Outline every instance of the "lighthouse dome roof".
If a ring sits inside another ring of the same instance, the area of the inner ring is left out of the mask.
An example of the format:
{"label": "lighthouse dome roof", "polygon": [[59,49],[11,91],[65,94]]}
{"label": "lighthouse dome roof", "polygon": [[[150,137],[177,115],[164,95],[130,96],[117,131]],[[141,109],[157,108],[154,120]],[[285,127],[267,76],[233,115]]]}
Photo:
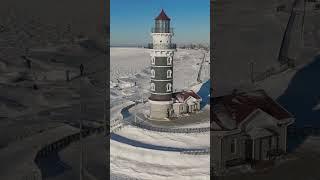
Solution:
{"label": "lighthouse dome roof", "polygon": [[166,14],[163,9],[162,9],[160,13],[155,19],[156,20],[170,20],[170,19]]}

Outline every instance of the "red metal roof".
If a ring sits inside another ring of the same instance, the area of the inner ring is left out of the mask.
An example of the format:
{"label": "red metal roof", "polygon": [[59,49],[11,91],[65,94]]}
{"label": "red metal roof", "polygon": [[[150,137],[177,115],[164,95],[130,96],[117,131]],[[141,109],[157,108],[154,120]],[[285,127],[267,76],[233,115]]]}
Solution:
{"label": "red metal roof", "polygon": [[[257,109],[260,109],[265,112],[272,116],[276,119],[280,121],[289,118],[293,118],[293,116],[281,106],[277,103],[270,97],[266,94],[264,90],[258,90],[250,92],[235,93],[228,95],[214,98],[213,103],[214,104],[213,109],[215,112],[215,105],[222,105],[225,109],[227,113],[230,117],[233,117],[237,124],[241,123],[247,116]],[[220,121],[217,116],[214,116],[213,120],[220,124],[222,124],[218,122]]]}
{"label": "red metal roof", "polygon": [[196,99],[201,99],[201,97],[193,91],[191,90],[187,91],[185,91],[173,93],[173,98],[177,100],[177,101],[182,103],[186,101],[184,100],[186,100],[191,96],[195,98]]}
{"label": "red metal roof", "polygon": [[170,19],[166,14],[163,9],[162,9],[160,13],[155,19],[156,20],[170,20]]}

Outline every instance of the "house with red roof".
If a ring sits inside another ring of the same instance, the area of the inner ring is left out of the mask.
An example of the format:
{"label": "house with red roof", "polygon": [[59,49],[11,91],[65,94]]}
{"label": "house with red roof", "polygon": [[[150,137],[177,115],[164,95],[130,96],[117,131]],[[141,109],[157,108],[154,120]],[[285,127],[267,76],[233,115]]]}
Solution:
{"label": "house with red roof", "polygon": [[202,100],[202,99],[198,94],[191,90],[187,90],[189,91],[185,91],[177,92],[173,93],[173,97],[174,101],[173,106],[173,110],[175,115],[179,115],[188,113],[192,113],[196,112],[200,110],[200,103]]}
{"label": "house with red roof", "polygon": [[294,116],[290,113],[270,97],[267,94],[264,90],[256,90],[249,92],[237,92],[235,91],[231,94],[214,98],[213,102],[211,124],[211,135],[212,153],[216,168],[222,170],[231,166],[238,165],[244,163],[253,163],[271,160],[275,157],[284,153],[287,151],[287,127],[294,122]]}

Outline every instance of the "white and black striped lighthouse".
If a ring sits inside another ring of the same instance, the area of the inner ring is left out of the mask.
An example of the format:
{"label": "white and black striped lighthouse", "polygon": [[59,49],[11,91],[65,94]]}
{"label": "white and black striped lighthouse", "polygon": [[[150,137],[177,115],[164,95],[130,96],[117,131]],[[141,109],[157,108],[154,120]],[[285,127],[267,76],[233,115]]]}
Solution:
{"label": "white and black striped lighthouse", "polygon": [[151,79],[150,88],[151,96],[149,97],[150,107],[150,119],[162,119],[167,118],[171,116],[173,112],[172,104],[173,104],[172,98],[173,88],[173,57],[176,50],[176,44],[171,43],[171,39],[174,34],[172,29],[170,26],[170,19],[162,9],[160,14],[155,18],[155,25],[152,29],[151,34],[153,41],[153,43],[148,45],[151,49]]}

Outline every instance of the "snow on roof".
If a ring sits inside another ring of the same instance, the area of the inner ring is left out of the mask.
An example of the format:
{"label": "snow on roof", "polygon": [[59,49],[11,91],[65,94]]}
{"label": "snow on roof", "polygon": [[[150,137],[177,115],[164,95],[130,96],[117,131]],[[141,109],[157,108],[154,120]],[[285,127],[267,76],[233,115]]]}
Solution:
{"label": "snow on roof", "polygon": [[211,121],[210,124],[211,129],[216,130],[222,130],[222,127],[219,125],[218,125],[216,121]]}
{"label": "snow on roof", "polygon": [[248,132],[248,133],[251,137],[252,138],[254,139],[261,138],[269,136],[272,136],[274,133],[267,129],[263,128],[254,128],[249,131]]}
{"label": "snow on roof", "polygon": [[240,104],[242,103],[237,99],[233,98],[232,101],[232,102]]}
{"label": "snow on roof", "polygon": [[160,13],[155,19],[156,20],[170,20],[170,19],[166,14],[163,9],[162,9]]}
{"label": "snow on roof", "polygon": [[229,122],[231,120],[237,125],[238,125],[251,114],[255,110],[259,109],[273,117],[277,120],[281,121],[289,118],[293,118],[293,116],[277,103],[271,98],[262,90],[258,90],[250,92],[238,92],[231,94],[214,98],[213,104],[213,110],[216,115],[213,119],[215,121],[224,128],[228,129],[232,128],[233,124]]}
{"label": "snow on roof", "polygon": [[187,90],[189,91],[184,91],[173,93],[173,97],[177,102],[184,103],[190,96],[198,100],[201,100],[201,97],[192,90]]}
{"label": "snow on roof", "polygon": [[228,113],[227,109],[224,106],[218,105],[214,107],[214,120],[217,124],[221,126],[221,128],[230,129],[235,129],[237,126],[236,122],[233,119],[232,115]]}

